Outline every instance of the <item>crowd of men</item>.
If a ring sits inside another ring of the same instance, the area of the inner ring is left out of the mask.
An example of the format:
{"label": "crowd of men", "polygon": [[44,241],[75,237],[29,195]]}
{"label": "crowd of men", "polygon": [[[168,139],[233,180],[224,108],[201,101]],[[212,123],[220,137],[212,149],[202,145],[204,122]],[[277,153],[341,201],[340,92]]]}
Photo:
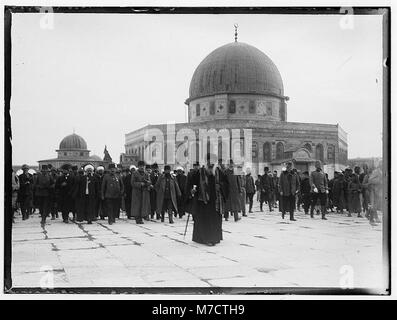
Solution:
{"label": "crowd of men", "polygon": [[21,175],[12,174],[14,212],[20,209],[23,221],[28,219],[38,207],[41,218],[41,224],[45,226],[46,218],[57,219],[60,213],[64,223],[74,222],[81,223],[85,221],[89,224],[96,220],[108,218],[108,224],[114,224],[124,210],[128,219],[135,219],[137,224],[143,224],[145,220],[156,219],[164,222],[166,215],[169,223],[174,223],[174,217],[182,218],[185,213],[191,213],[194,221],[193,241],[213,245],[222,240],[222,220],[228,221],[231,216],[236,222],[252,211],[255,193],[260,204],[260,211],[263,211],[263,204],[267,204],[271,212],[277,207],[283,220],[287,212],[291,221],[296,221],[294,213],[303,207],[304,212],[314,219],[314,214],[321,214],[322,220],[327,220],[326,215],[330,210],[342,214],[346,211],[348,216],[355,214],[361,218],[363,212],[372,224],[380,223],[377,212],[382,210],[382,167],[371,170],[366,165],[352,169],[347,168],[342,172],[336,172],[330,181],[327,174],[323,172],[321,161],[315,163],[316,171],[302,173],[292,168],[292,162],[287,162],[279,177],[277,171],[270,172],[268,167],[264,167],[264,173],[254,180],[248,167],[244,173],[242,166],[236,166],[231,159],[226,166],[220,158],[216,164],[208,162],[204,167],[195,162],[193,168],[186,174],[181,166],[172,171],[168,164],[161,173],[157,164],[149,165],[140,160],[137,167],[133,166],[126,169],[117,168],[115,164],[110,164],[106,170],[101,166],[95,168],[90,164],[81,169],[76,166],[64,165],[59,170],[48,165],[43,165],[39,173],[31,175],[27,165],[23,165]]}

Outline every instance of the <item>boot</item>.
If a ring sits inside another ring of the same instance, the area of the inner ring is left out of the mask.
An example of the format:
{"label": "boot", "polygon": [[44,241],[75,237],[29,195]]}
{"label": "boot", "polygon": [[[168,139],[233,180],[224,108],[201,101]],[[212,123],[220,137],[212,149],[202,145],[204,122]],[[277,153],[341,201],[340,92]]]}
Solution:
{"label": "boot", "polygon": [[292,212],[290,212],[290,221],[296,221],[296,219],[294,217],[294,213]]}
{"label": "boot", "polygon": [[173,215],[172,212],[168,212],[169,222],[171,224],[175,223],[174,222],[173,219]]}
{"label": "boot", "polygon": [[229,212],[225,212],[225,216],[224,214],[225,218],[225,221],[228,221],[229,216]]}
{"label": "boot", "polygon": [[234,212],[234,220],[236,223],[239,219],[238,212]]}
{"label": "boot", "polygon": [[260,203],[260,212],[263,212],[263,203]]}
{"label": "boot", "polygon": [[314,209],[311,209],[310,212],[310,217],[313,218],[314,218]]}
{"label": "boot", "polygon": [[322,206],[321,209],[322,216],[322,220],[327,220],[326,216],[325,218],[326,210],[325,206]]}
{"label": "boot", "polygon": [[285,216],[285,212],[283,210],[282,214],[282,218],[283,220]]}
{"label": "boot", "polygon": [[161,222],[164,222],[164,213],[161,213]]}

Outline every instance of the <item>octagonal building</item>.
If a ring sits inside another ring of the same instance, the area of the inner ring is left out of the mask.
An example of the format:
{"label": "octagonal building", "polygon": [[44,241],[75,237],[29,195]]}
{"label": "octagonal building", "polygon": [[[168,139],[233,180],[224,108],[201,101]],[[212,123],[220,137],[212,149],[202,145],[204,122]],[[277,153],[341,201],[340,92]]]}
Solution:
{"label": "octagonal building", "polygon": [[[248,130],[252,131],[250,162],[243,165],[251,168],[254,175],[262,174],[265,166],[280,171],[285,162],[292,161],[299,171],[313,170],[315,161],[320,159],[324,165],[324,171],[332,176],[334,171],[342,169],[347,165],[347,135],[339,125],[287,122],[287,102],[290,98],[285,95],[281,74],[274,63],[265,53],[251,45],[235,41],[217,48],[205,57],[195,70],[190,83],[189,96],[185,101],[188,115],[188,123],[176,123],[175,132],[188,129],[196,133],[196,144],[200,148],[199,130],[205,128],[218,130]],[[145,160],[145,148],[153,142],[144,141],[145,132],[150,129],[157,129],[165,133],[167,132],[167,124],[147,125],[146,127],[125,134],[125,151],[121,158],[125,159],[124,166],[137,159]],[[164,162],[175,166],[179,164],[167,162],[167,134],[163,141],[156,141],[164,155]],[[245,150],[243,145],[249,142],[244,135],[240,140],[241,150]],[[224,158],[221,142],[218,148],[218,157]],[[182,165],[187,169],[193,166],[190,162]],[[230,159],[233,152],[230,142]],[[177,141],[175,149],[182,143]],[[197,152],[197,160],[202,159]]]}

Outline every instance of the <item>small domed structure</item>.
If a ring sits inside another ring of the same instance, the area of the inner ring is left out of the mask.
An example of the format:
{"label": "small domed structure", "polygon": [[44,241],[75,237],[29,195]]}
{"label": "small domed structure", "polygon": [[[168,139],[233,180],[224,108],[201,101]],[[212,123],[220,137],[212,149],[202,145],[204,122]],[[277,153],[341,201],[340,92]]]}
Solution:
{"label": "small domed structure", "polygon": [[70,135],[69,135],[62,139],[59,146],[59,150],[87,150],[87,144],[84,139],[80,136],[74,133]]}

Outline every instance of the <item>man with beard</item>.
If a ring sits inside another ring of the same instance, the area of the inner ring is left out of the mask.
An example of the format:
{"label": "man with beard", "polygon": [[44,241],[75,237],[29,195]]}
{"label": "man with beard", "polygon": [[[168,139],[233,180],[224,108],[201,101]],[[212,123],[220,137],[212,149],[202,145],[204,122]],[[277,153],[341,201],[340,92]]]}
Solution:
{"label": "man with beard", "polygon": [[176,178],[180,192],[181,192],[181,196],[177,198],[177,202],[179,218],[182,218],[185,213],[185,205],[186,197],[185,190],[186,186],[187,178],[182,167],[180,165],[177,169],[177,173]]}
{"label": "man with beard", "polygon": [[83,222],[85,219],[91,225],[95,217],[95,207],[97,195],[97,183],[94,174],[93,175],[94,167],[89,164],[84,167],[85,174],[80,178],[79,182],[78,193],[79,205],[79,209],[77,213],[77,222]]}
{"label": "man with beard", "polygon": [[50,199],[51,189],[55,187],[55,182],[49,173],[48,166],[43,164],[41,171],[37,176],[35,183],[37,202],[39,206],[39,210],[41,217],[41,225],[44,226],[46,222],[46,219],[50,212]]}
{"label": "man with beard", "polygon": [[72,189],[73,179],[70,165],[66,164],[61,167],[61,173],[56,182],[55,187],[58,198],[58,202],[59,208],[62,214],[62,218],[64,223],[69,223],[69,213],[73,210],[73,206]]}
{"label": "man with beard", "polygon": [[322,219],[327,220],[325,216],[326,212],[326,199],[328,192],[328,185],[327,180],[325,175],[322,171],[322,163],[318,159],[315,163],[316,170],[311,173],[310,177],[310,181],[312,196],[312,201],[311,208],[310,212],[311,218],[314,218],[314,210],[317,203],[318,199],[320,200]]}
{"label": "man with beard", "polygon": [[96,172],[95,174],[96,178],[97,190],[96,207],[95,208],[96,218],[100,217],[101,220],[104,220],[106,216],[107,216],[105,207],[105,203],[102,199],[101,194],[101,188],[104,176],[104,172],[105,170],[103,166],[99,166],[96,168]]}
{"label": "man with beard", "polygon": [[105,175],[102,182],[101,191],[102,200],[106,202],[106,209],[108,217],[108,221],[109,225],[111,225],[116,222],[116,218],[120,208],[119,201],[120,203],[120,198],[124,191],[123,183],[116,173],[116,166],[112,162],[109,166],[109,173]]}
{"label": "man with beard", "polygon": [[181,193],[176,179],[171,173],[171,167],[168,165],[164,165],[164,173],[159,177],[155,186],[156,191],[157,195],[157,207],[159,211],[161,207],[161,222],[164,222],[164,217],[166,211],[168,213],[169,223],[173,225],[173,212],[178,212],[177,199],[181,197]]}
{"label": "man with beard", "polygon": [[30,214],[32,210],[33,194],[33,176],[29,172],[29,167],[25,163],[22,167],[23,173],[18,177],[19,179],[20,186],[18,194],[18,201],[20,205],[21,209],[22,216],[22,220],[28,219]]}
{"label": "man with beard", "polygon": [[246,178],[246,192],[249,204],[249,213],[252,213],[253,202],[253,198],[255,194],[255,183],[253,178],[251,174],[251,170],[252,169],[248,168],[245,170],[247,171]]}
{"label": "man with beard", "polygon": [[222,234],[222,214],[220,210],[221,207],[220,202],[222,200],[217,197],[217,183],[214,171],[214,167],[209,158],[206,168],[202,168],[192,174],[192,184],[193,188],[189,190],[194,196],[196,205],[194,207],[193,214],[194,220],[193,235],[192,240],[198,243],[205,244],[209,246],[213,246],[218,243],[223,239]]}
{"label": "man with beard", "polygon": [[240,219],[238,213],[241,209],[240,204],[240,198],[242,191],[240,183],[240,179],[238,177],[234,172],[234,164],[232,159],[230,158],[229,167],[226,171],[226,175],[228,183],[229,189],[229,194],[226,203],[226,212],[225,221],[228,221],[229,211],[234,217],[234,221],[236,222]]}
{"label": "man with beard", "polygon": [[135,171],[136,167],[132,165],[130,168],[125,170],[125,175],[123,176],[124,192],[124,200],[127,219],[132,219],[131,212],[132,189],[131,182],[131,170]]}
{"label": "man with beard", "polygon": [[282,217],[284,220],[284,217],[287,210],[290,214],[290,221],[297,221],[294,217],[295,201],[296,194],[299,192],[300,187],[298,178],[292,170],[292,163],[288,162],[286,165],[286,170],[281,173],[279,180],[279,190],[282,204],[281,208],[282,212]]}
{"label": "man with beard", "polygon": [[[151,188],[150,193],[150,201],[151,217],[153,220],[155,213],[156,215],[156,219],[159,220],[160,218],[160,212],[161,208],[158,208],[158,211],[157,208],[157,196],[155,188]],[[150,179],[152,186],[155,186],[160,175],[157,163],[153,163],[151,167],[150,178]]]}
{"label": "man with beard", "polygon": [[272,212],[273,211],[272,204],[272,195],[274,191],[274,187],[273,180],[269,175],[269,168],[265,166],[264,170],[264,174],[261,176],[260,181],[260,189],[261,193],[260,200],[260,211],[263,212],[263,202],[267,202],[269,207],[269,211]]}
{"label": "man with beard", "polygon": [[150,192],[153,187],[151,183],[150,176],[145,170],[145,162],[141,160],[138,163],[138,169],[133,173],[131,178],[132,194],[132,203],[131,208],[132,216],[134,216],[137,224],[144,224],[143,219],[148,217],[151,212],[150,203]]}

